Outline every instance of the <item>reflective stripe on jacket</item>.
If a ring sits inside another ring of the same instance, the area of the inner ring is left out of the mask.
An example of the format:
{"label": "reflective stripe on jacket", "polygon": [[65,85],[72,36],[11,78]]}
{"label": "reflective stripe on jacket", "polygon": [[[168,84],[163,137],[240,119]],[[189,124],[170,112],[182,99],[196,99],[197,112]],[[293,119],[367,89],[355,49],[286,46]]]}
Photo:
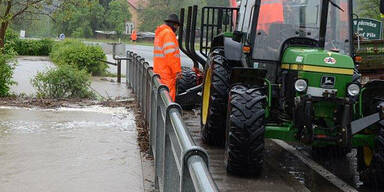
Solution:
{"label": "reflective stripe on jacket", "polygon": [[175,99],[175,94],[176,78],[177,74],[181,72],[181,68],[180,53],[178,42],[175,34],[171,28],[164,24],[157,28],[155,33],[154,50],[154,55],[153,59],[154,63],[154,73],[159,74],[161,79],[162,83],[167,85],[170,90],[170,94],[173,99]]}

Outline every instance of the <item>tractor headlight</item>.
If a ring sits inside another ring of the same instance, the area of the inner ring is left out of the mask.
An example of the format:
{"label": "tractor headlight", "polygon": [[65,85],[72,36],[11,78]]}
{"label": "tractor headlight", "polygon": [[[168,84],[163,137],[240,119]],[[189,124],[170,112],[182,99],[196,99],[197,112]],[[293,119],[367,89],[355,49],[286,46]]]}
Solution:
{"label": "tractor headlight", "polygon": [[307,86],[307,82],[303,79],[298,79],[295,83],[295,87],[296,91],[301,92],[302,92],[306,90],[308,85]]}
{"label": "tractor headlight", "polygon": [[360,92],[360,86],[356,84],[350,84],[347,89],[349,95],[352,96],[357,96]]}

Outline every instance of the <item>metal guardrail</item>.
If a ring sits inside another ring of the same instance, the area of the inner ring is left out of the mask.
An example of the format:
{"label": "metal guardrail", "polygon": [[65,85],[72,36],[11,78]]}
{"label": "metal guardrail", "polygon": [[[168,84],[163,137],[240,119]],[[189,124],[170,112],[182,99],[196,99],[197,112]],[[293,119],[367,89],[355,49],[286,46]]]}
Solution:
{"label": "metal guardrail", "polygon": [[116,62],[118,63],[115,63],[103,60],[98,60],[109,65],[117,66],[117,82],[120,83],[121,83],[121,62],[122,60],[126,60],[125,58],[119,59],[121,58],[115,58],[114,56],[114,60],[118,61]]}
{"label": "metal guardrail", "polygon": [[175,191],[184,192],[190,191],[213,192],[218,191],[217,187],[213,180],[208,168],[208,154],[203,148],[196,146],[185,125],[182,119],[181,114],[182,108],[177,104],[172,102],[170,97],[168,88],[160,83],[159,75],[153,73],[153,68],[141,57],[135,53],[127,50],[127,65],[126,70],[127,86],[131,88],[136,95],[136,98],[145,118],[145,126],[149,126],[150,134],[150,143],[151,151],[154,157],[156,187],[162,192],[171,192]]}

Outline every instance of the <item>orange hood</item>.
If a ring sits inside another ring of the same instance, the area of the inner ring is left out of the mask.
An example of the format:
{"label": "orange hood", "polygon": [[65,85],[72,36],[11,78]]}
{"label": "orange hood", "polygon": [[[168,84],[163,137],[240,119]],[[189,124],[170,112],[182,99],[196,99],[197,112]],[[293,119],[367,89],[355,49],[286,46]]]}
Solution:
{"label": "orange hood", "polygon": [[157,28],[155,31],[155,36],[157,36],[164,30],[169,29],[171,32],[172,30],[168,25],[164,24],[158,27]]}

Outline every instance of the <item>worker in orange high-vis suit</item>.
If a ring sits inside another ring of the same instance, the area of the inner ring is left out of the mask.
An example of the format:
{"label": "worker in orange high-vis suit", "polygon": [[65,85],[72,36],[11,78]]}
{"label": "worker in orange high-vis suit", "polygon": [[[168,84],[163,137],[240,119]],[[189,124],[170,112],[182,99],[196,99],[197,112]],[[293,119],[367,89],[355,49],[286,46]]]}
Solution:
{"label": "worker in orange high-vis suit", "polygon": [[180,52],[178,42],[176,38],[176,32],[180,24],[177,14],[171,14],[165,21],[165,23],[157,28],[155,32],[154,49],[154,55],[153,59],[154,63],[154,73],[159,74],[160,76],[161,83],[168,87],[171,98],[175,101],[176,91],[176,82],[178,78],[181,78],[181,69]]}
{"label": "worker in orange high-vis suit", "polygon": [[133,30],[131,36],[131,40],[134,42],[136,42],[137,38],[137,35],[136,30]]}

